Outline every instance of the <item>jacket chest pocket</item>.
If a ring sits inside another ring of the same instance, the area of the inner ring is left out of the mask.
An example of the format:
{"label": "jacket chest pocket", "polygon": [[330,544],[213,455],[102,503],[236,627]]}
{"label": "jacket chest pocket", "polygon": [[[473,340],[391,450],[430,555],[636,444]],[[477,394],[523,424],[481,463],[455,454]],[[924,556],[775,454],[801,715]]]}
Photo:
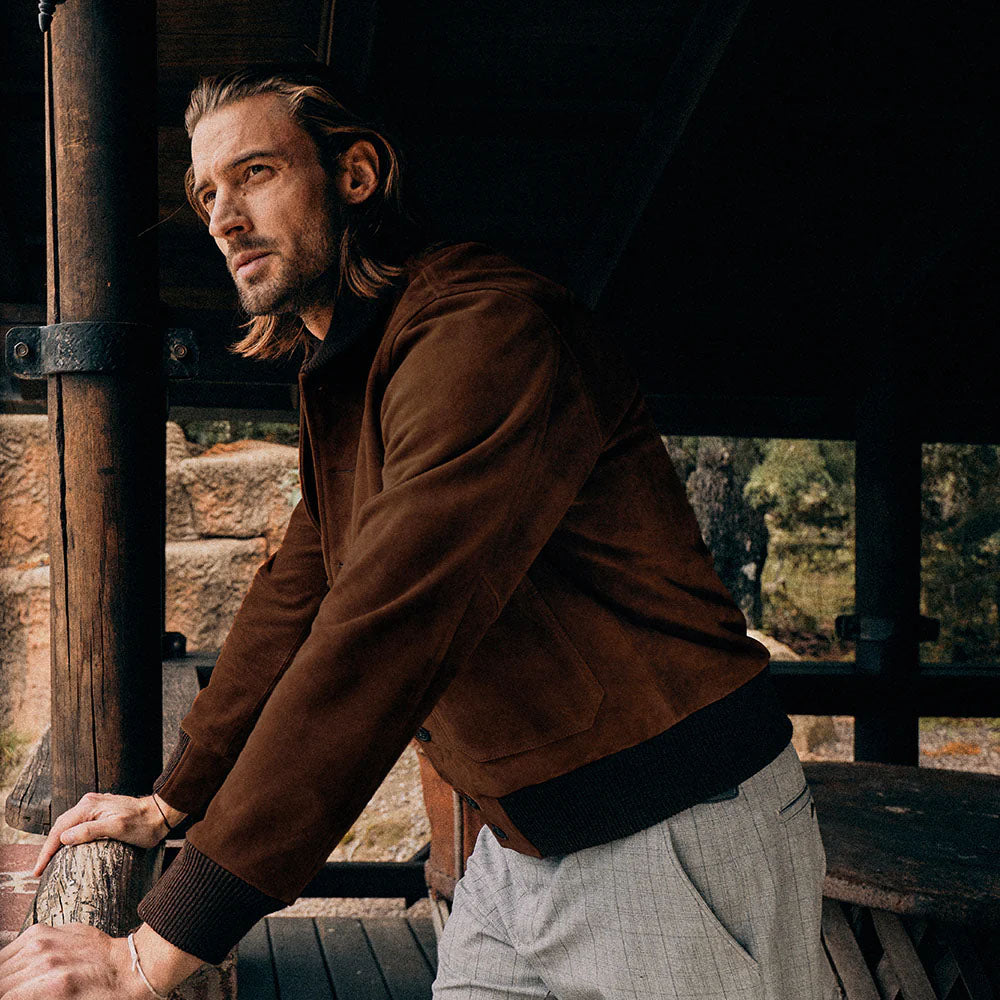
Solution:
{"label": "jacket chest pocket", "polygon": [[453,748],[480,763],[532,750],[591,729],[605,692],[531,581],[526,578],[516,588],[504,610],[464,666],[449,685],[427,723],[429,729],[436,725]]}

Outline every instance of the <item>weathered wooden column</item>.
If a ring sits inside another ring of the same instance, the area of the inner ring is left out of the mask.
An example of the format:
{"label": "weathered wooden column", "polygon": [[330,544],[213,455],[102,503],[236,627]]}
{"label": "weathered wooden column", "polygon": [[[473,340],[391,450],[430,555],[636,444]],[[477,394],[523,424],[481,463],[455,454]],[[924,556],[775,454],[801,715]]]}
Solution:
{"label": "weathered wooden column", "polygon": [[124,4],[118,0],[70,0],[59,7],[46,38],[48,269],[48,323],[140,324],[94,329],[91,344],[102,339],[109,347],[103,370],[49,375],[51,608],[52,614],[52,819],[90,790],[145,795],[161,766],[161,600],[163,545],[165,383],[162,330],[157,328],[156,173],[157,169],[155,3]]}

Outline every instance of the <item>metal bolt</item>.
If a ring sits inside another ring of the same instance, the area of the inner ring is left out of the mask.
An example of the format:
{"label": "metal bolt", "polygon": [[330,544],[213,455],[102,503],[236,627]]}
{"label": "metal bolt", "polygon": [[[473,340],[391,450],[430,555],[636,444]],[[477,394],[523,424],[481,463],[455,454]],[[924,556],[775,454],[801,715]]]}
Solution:
{"label": "metal bolt", "polygon": [[18,342],[14,345],[13,352],[14,356],[19,359],[24,359],[28,357],[30,353],[30,348],[28,344],[24,342]]}
{"label": "metal bolt", "polygon": [[188,354],[188,350],[187,346],[181,343],[174,343],[171,354],[175,360],[183,360]]}

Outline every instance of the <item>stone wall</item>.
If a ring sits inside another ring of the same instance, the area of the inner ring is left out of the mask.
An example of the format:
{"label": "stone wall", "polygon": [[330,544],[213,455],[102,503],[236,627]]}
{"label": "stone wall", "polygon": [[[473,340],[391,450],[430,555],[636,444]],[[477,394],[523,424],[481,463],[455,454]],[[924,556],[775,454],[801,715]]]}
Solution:
{"label": "stone wall", "polygon": [[[190,651],[219,648],[258,566],[277,548],[299,492],[296,448],[247,440],[216,446],[196,456],[178,424],[167,424],[167,568],[166,629],[186,634]],[[33,742],[47,726],[49,713],[49,588],[47,504],[47,417],[4,414],[0,419],[0,730],[12,729]]]}
{"label": "stone wall", "polygon": [[30,739],[38,736],[49,711],[49,653],[48,614],[49,590],[47,504],[48,482],[47,449],[47,420],[45,416],[7,415],[0,418],[0,730],[16,729]]}

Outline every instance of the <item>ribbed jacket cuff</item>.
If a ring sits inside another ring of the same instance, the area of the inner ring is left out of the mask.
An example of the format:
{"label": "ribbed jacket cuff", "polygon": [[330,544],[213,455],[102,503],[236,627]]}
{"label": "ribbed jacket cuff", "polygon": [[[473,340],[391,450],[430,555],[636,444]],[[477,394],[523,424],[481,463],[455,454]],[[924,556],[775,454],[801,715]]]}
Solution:
{"label": "ribbed jacket cuff", "polygon": [[202,816],[211,800],[224,782],[233,766],[231,762],[206,749],[194,741],[184,730],[180,728],[177,742],[160,776],[154,781],[152,790],[171,806],[194,817]]}
{"label": "ribbed jacket cuff", "polygon": [[286,906],[284,902],[264,894],[186,843],[174,861],[138,906],[138,916],[163,938],[182,950],[212,964],[219,964],[244,935],[264,916]]}

